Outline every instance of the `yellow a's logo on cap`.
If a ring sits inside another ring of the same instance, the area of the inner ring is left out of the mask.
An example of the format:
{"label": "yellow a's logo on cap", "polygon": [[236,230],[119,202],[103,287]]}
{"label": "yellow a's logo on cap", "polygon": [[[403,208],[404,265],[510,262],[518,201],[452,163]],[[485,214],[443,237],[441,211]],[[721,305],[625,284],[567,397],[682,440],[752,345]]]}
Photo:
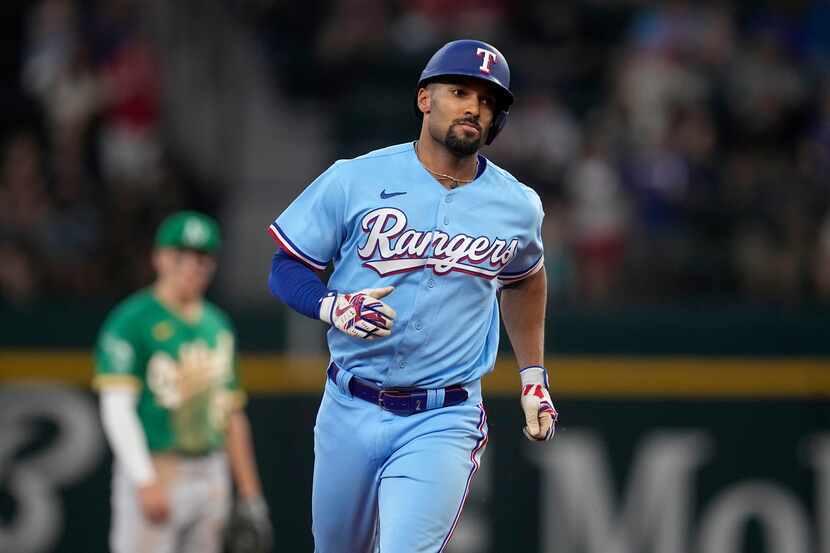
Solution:
{"label": "yellow a's logo on cap", "polygon": [[199,246],[203,245],[208,239],[208,230],[201,220],[193,218],[186,220],[183,230],[183,239],[188,245]]}

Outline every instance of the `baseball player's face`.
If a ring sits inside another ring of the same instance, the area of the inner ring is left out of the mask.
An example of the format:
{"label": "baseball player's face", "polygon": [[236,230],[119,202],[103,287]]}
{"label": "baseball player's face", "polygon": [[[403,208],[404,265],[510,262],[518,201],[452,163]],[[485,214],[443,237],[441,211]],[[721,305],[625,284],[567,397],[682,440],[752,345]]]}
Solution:
{"label": "baseball player's face", "polygon": [[169,248],[165,248],[157,252],[155,262],[158,273],[159,279],[167,283],[175,289],[179,297],[186,299],[194,299],[203,295],[211,280],[216,268],[215,258],[209,254],[193,250]]}
{"label": "baseball player's face", "polygon": [[428,119],[428,128],[433,138],[442,143],[453,153],[459,156],[468,156],[474,154],[485,140],[493,119],[496,105],[496,98],[490,86],[477,79],[460,79],[454,82],[429,84],[429,112],[425,115]]}

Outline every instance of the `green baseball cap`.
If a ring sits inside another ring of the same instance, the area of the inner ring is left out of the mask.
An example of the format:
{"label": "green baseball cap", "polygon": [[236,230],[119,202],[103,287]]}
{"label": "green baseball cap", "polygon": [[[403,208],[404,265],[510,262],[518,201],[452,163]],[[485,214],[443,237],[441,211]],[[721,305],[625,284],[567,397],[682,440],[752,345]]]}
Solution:
{"label": "green baseball cap", "polygon": [[193,211],[182,211],[173,214],[164,219],[158,228],[155,239],[155,247],[185,248],[214,253],[218,250],[221,240],[219,226],[215,219],[205,214]]}

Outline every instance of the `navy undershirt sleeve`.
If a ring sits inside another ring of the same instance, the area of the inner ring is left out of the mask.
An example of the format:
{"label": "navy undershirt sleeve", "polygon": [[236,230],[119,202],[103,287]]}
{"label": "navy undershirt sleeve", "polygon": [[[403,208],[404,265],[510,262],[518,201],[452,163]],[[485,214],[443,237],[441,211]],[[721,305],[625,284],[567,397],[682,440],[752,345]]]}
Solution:
{"label": "navy undershirt sleeve", "polygon": [[273,257],[271,271],[269,277],[269,286],[271,293],[296,311],[313,319],[319,319],[319,307],[320,301],[329,291],[312,269],[279,248]]}

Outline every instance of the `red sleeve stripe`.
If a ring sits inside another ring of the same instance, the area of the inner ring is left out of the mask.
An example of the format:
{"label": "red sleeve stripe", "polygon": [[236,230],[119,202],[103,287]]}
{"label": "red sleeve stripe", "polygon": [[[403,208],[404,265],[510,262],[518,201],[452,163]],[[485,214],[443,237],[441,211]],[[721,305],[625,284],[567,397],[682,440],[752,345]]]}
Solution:
{"label": "red sleeve stripe", "polygon": [[270,224],[268,231],[271,236],[278,244],[286,252],[314,270],[323,271],[327,268],[327,265],[322,264],[319,262],[302,253],[299,249],[294,246],[288,238],[284,236],[274,224]]}

